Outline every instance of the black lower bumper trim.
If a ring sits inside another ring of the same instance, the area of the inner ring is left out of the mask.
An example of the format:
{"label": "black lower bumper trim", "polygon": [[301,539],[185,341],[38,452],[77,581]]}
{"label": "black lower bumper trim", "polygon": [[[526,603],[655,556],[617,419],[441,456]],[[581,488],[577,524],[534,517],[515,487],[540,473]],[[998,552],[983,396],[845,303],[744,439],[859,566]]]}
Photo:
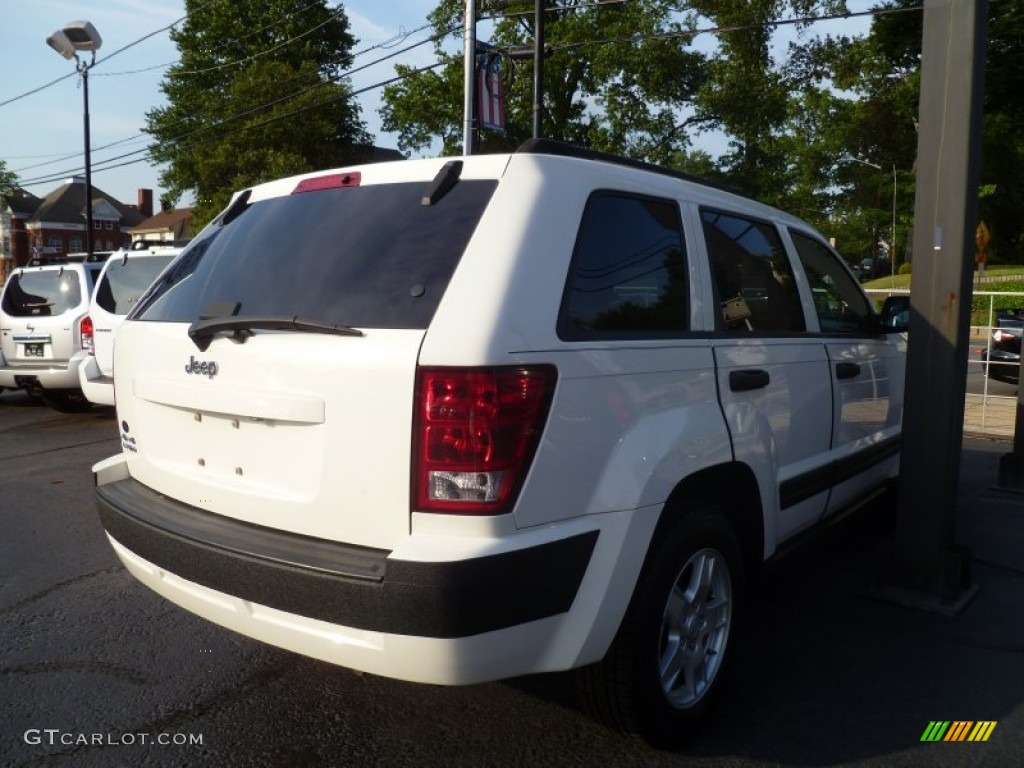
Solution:
{"label": "black lower bumper trim", "polygon": [[590,560],[599,532],[593,531],[530,548],[480,558],[450,562],[420,562],[390,559],[387,552],[341,544],[252,525],[220,516],[163,497],[130,478],[96,488],[99,514],[106,531],[126,548],[159,567],[185,579],[240,598],[307,617],[354,628],[397,634],[441,638],[465,637],[501,629],[569,611]]}

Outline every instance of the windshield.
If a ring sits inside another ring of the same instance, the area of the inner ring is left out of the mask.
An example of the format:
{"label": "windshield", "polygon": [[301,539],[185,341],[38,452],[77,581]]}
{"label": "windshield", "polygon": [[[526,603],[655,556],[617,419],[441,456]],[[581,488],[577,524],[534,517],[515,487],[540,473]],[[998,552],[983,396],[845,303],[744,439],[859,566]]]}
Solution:
{"label": "windshield", "polygon": [[15,273],[10,279],[3,296],[2,309],[6,314],[16,317],[55,316],[75,308],[80,304],[82,297],[79,273],[71,269],[52,269],[43,271]]}
{"label": "windshield", "polygon": [[434,205],[420,205],[427,183],[421,182],[338,188],[292,195],[250,204],[225,225],[213,224],[200,234],[156,283],[133,314],[132,319],[191,323],[210,305],[229,303],[239,317],[297,317],[341,326],[391,328],[426,328],[497,183],[493,181],[462,181]]}

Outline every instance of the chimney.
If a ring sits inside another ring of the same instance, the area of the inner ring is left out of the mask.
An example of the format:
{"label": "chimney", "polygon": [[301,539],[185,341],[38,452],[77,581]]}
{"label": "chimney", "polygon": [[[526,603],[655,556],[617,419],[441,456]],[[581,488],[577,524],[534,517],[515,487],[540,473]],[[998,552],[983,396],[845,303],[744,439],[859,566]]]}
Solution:
{"label": "chimney", "polygon": [[149,189],[144,189],[140,188],[138,191],[138,209],[142,216],[146,218],[150,218],[154,215],[153,210],[153,191]]}

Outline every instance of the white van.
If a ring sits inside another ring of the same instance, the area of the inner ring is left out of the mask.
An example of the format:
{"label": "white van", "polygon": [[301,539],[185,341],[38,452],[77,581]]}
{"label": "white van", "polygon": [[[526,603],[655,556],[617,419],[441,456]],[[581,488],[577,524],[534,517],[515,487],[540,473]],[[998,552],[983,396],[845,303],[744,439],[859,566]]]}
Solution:
{"label": "white van", "polygon": [[142,242],[113,253],[107,260],[98,278],[89,307],[87,328],[91,335],[85,346],[87,354],[78,369],[81,390],[90,402],[105,405],[114,405],[113,362],[114,333],[143,293],[163,270],[182,250],[180,245]]}
{"label": "white van", "polygon": [[793,216],[678,174],[549,141],[530,141],[513,154],[384,163],[309,174],[244,189],[164,273],[119,330],[114,371],[123,452],[94,467],[99,514],[118,557],[140,581],[185,608],[243,634],[346,667],[426,684],[468,684],[537,672],[581,668],[597,710],[612,724],[668,747],[686,737],[720,689],[742,621],[747,584],[784,541],[877,495],[898,473],[905,341],[883,325],[848,268],[819,233]]}

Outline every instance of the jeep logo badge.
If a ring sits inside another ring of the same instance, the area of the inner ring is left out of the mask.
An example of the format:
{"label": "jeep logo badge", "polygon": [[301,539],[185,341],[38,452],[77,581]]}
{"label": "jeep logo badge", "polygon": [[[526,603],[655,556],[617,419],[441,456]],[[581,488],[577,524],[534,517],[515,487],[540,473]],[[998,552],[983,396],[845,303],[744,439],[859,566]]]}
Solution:
{"label": "jeep logo badge", "polygon": [[204,375],[212,379],[218,373],[218,366],[216,362],[211,361],[209,362],[205,361],[201,362],[196,360],[194,356],[190,356],[190,361],[184,367],[185,372],[189,374]]}

